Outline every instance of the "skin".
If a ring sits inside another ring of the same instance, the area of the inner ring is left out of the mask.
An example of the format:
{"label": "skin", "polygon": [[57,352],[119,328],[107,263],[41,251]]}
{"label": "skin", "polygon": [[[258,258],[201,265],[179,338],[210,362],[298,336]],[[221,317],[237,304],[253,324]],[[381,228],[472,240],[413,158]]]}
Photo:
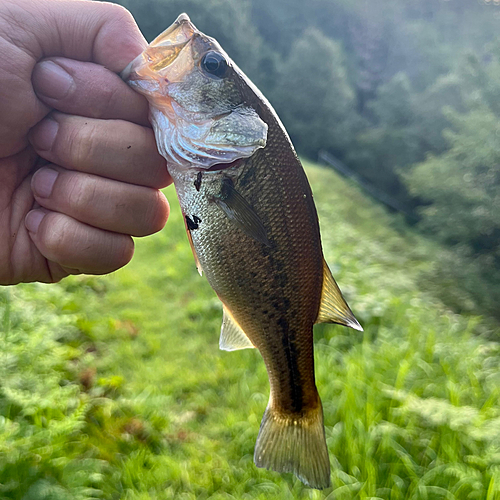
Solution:
{"label": "skin", "polygon": [[0,167],[0,285],[32,281],[55,282],[70,274],[101,274],[111,272],[126,264],[133,255],[133,236],[143,236],[161,230],[168,216],[168,203],[159,189],[171,183],[164,159],[157,153],[153,133],[147,119],[147,101],[126,85],[117,75],[147,45],[129,12],[118,5],[78,0],[3,0],[0,4]]}

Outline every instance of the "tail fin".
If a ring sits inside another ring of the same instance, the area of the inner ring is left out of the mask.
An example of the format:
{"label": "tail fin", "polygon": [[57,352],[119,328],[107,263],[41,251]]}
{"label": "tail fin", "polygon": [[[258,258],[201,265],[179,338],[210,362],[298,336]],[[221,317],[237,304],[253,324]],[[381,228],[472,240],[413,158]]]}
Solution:
{"label": "tail fin", "polygon": [[321,403],[318,408],[310,411],[304,416],[296,418],[278,413],[269,404],[263,416],[254,454],[254,461],[257,466],[280,472],[293,472],[305,485],[318,489],[323,489],[330,486],[330,465],[324,430]]}

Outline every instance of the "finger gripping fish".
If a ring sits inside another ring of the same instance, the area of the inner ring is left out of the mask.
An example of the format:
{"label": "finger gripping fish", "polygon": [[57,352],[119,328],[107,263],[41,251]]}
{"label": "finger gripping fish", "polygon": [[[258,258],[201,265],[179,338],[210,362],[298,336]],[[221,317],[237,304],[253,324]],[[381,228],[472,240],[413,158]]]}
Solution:
{"label": "finger gripping fish", "polygon": [[150,105],[150,116],[160,153],[164,156],[175,185],[198,270],[204,273],[223,304],[223,319],[219,348],[229,350],[257,347],[264,359],[271,387],[269,403],[263,417],[254,454],[255,465],[282,472],[292,472],[307,485],[320,489],[330,485],[330,466],[324,431],[322,405],[315,385],[313,351],[313,323],[331,322],[361,329],[344,299],[323,258],[317,214],[308,182],[285,129],[268,101],[228,56],[216,41],[197,30],[186,14],[182,14],[173,25],[155,39],[122,73],[122,77],[135,89],[147,97]]}

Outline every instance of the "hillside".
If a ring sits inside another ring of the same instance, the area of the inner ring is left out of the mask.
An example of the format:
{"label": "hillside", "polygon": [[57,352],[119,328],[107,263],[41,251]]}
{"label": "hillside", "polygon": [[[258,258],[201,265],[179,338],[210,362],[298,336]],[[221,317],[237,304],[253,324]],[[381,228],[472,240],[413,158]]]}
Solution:
{"label": "hillside", "polygon": [[364,333],[333,325],[320,325],[315,328],[317,382],[324,406],[326,430],[332,465],[332,489],[321,492],[309,490],[289,474],[281,475],[253,467],[253,449],[269,390],[263,363],[257,351],[222,352],[217,348],[222,309],[214,293],[196,270],[172,186],[166,190],[172,205],[171,220],[160,234],[138,241],[132,264],[108,277],[72,277],[57,285],[32,284],[0,289],[0,499],[219,499],[366,498],[399,499],[500,499],[500,349],[493,326],[480,318],[460,316],[447,310],[439,299],[440,285],[432,280],[440,248],[403,228],[404,224],[331,171],[309,164],[307,168],[319,212],[326,260],[364,329]]}

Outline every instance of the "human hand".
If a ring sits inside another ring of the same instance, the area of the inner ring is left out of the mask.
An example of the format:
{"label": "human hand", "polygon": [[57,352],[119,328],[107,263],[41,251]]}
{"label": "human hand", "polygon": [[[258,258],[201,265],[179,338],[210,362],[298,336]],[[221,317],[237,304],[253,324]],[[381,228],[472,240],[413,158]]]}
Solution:
{"label": "human hand", "polygon": [[133,255],[133,236],[142,236],[161,230],[168,216],[168,203],[159,189],[170,183],[164,159],[157,153],[154,137],[147,120],[147,102],[116,76],[144,48],[145,42],[130,14],[117,5],[81,0],[3,0],[0,4],[0,173],[0,285],[32,281],[55,282],[68,275],[82,273],[101,274],[113,271],[127,263]]}

